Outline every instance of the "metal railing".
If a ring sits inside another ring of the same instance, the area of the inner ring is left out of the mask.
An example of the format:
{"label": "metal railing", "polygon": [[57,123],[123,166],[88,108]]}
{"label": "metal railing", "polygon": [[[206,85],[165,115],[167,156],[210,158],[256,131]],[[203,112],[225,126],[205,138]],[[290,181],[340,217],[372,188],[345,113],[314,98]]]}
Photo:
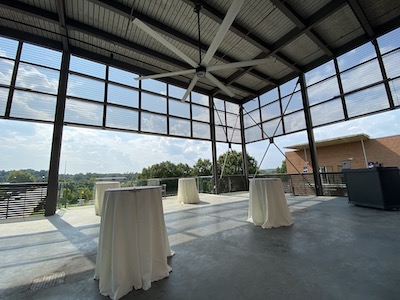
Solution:
{"label": "metal railing", "polygon": [[38,214],[44,215],[45,200],[47,193],[47,182],[38,182],[34,183],[0,183],[0,219],[4,219],[16,217],[23,217]]}

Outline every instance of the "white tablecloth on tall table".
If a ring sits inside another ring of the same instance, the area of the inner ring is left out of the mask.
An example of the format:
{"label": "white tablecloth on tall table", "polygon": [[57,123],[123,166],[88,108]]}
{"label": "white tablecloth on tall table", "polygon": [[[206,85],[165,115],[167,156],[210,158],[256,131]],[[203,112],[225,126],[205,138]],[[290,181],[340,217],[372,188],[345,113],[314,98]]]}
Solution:
{"label": "white tablecloth on tall table", "polygon": [[105,189],[106,190],[112,188],[120,188],[120,182],[116,181],[109,181],[111,182],[105,181],[101,181],[103,182],[96,182],[95,185],[95,196],[94,200],[95,208],[95,214],[97,215],[101,215],[104,196]]}
{"label": "white tablecloth on tall table", "polygon": [[161,187],[148,187],[122,188],[105,191],[96,261],[95,279],[99,279],[99,289],[101,294],[109,296],[113,299],[118,299],[130,292],[133,288],[146,290],[151,287],[151,282],[167,277],[172,270],[167,263],[167,257],[173,254],[170,249],[164,218],[161,194]]}
{"label": "white tablecloth on tall table", "polygon": [[286,200],[282,183],[280,179],[276,178],[256,178],[250,180],[249,198],[248,221],[260,226],[263,228],[270,228],[284,226],[289,226],[293,224],[291,216]]}
{"label": "white tablecloth on tall table", "polygon": [[200,201],[199,196],[196,184],[195,178],[180,178],[178,181],[178,202],[190,204],[197,203],[201,202]]}

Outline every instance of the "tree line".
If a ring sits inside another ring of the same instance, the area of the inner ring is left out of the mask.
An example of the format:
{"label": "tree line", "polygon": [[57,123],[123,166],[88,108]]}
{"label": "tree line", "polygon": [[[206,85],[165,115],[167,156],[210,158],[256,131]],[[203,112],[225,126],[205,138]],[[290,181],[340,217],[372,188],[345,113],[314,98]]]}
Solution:
{"label": "tree line", "polygon": [[[61,202],[72,204],[77,203],[78,199],[84,199],[88,200],[93,199],[93,188],[98,178],[113,177],[125,177],[123,185],[129,186],[138,180],[143,180],[155,178],[170,178],[208,176],[213,176],[212,162],[208,159],[199,159],[192,167],[187,164],[181,163],[176,164],[169,161],[162,162],[142,169],[141,173],[114,173],[102,174],[98,173],[60,174],[59,176],[60,196]],[[18,183],[25,182],[47,182],[48,178],[48,170],[42,170],[38,171],[30,169],[24,170],[0,171],[0,182]],[[243,174],[243,161],[241,152],[231,150],[217,157],[217,170],[218,174],[229,175]],[[257,162],[252,156],[247,155],[249,173],[254,174],[257,170]],[[275,169],[276,173],[286,173],[286,165],[283,161],[282,167]]]}

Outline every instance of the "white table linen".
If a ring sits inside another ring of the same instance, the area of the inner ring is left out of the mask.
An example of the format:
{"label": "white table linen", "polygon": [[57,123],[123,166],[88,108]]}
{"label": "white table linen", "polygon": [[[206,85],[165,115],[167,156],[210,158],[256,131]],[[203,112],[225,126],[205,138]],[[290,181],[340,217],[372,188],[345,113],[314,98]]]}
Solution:
{"label": "white table linen", "polygon": [[122,188],[105,191],[98,246],[94,279],[99,279],[99,287],[100,293],[113,299],[118,299],[130,292],[133,288],[146,290],[151,287],[151,282],[159,280],[169,276],[171,269],[167,262],[167,257],[173,254],[170,248],[165,223],[161,195],[161,187],[148,187]]}
{"label": "white table linen", "polygon": [[283,226],[289,226],[293,224],[290,212],[286,200],[282,183],[279,178],[256,178],[250,180],[248,217],[248,221],[264,228],[271,228]]}
{"label": "white table linen", "polygon": [[104,195],[105,190],[112,188],[120,188],[120,182],[116,181],[109,181],[111,182],[105,181],[101,181],[103,182],[96,182],[95,185],[95,196],[94,200],[95,208],[95,214],[100,216],[102,211],[102,207],[103,203]]}
{"label": "white table linen", "polygon": [[195,178],[180,178],[178,181],[178,202],[188,204],[200,203],[200,200],[196,184]]}

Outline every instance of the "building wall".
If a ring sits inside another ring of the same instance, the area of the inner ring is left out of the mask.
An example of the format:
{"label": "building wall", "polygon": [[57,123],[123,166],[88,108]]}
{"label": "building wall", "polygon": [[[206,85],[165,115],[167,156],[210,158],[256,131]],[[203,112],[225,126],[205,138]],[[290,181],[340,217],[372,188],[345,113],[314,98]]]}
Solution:
{"label": "building wall", "polygon": [[[359,168],[367,168],[363,152],[361,141],[343,144],[339,144],[330,146],[318,147],[317,145],[317,152],[318,162],[320,167],[331,167],[326,170],[336,172],[341,171],[342,161],[348,160],[352,169]],[[376,162],[383,163],[383,166],[395,166],[400,167],[400,135],[368,140],[364,141],[364,145],[366,154],[367,162]],[[287,160],[286,158],[287,173],[291,174],[298,173],[303,173],[304,167],[308,165],[308,173],[312,172],[311,162],[309,149],[306,149],[306,154],[301,150],[286,152]],[[306,164],[305,155],[310,163]]]}

